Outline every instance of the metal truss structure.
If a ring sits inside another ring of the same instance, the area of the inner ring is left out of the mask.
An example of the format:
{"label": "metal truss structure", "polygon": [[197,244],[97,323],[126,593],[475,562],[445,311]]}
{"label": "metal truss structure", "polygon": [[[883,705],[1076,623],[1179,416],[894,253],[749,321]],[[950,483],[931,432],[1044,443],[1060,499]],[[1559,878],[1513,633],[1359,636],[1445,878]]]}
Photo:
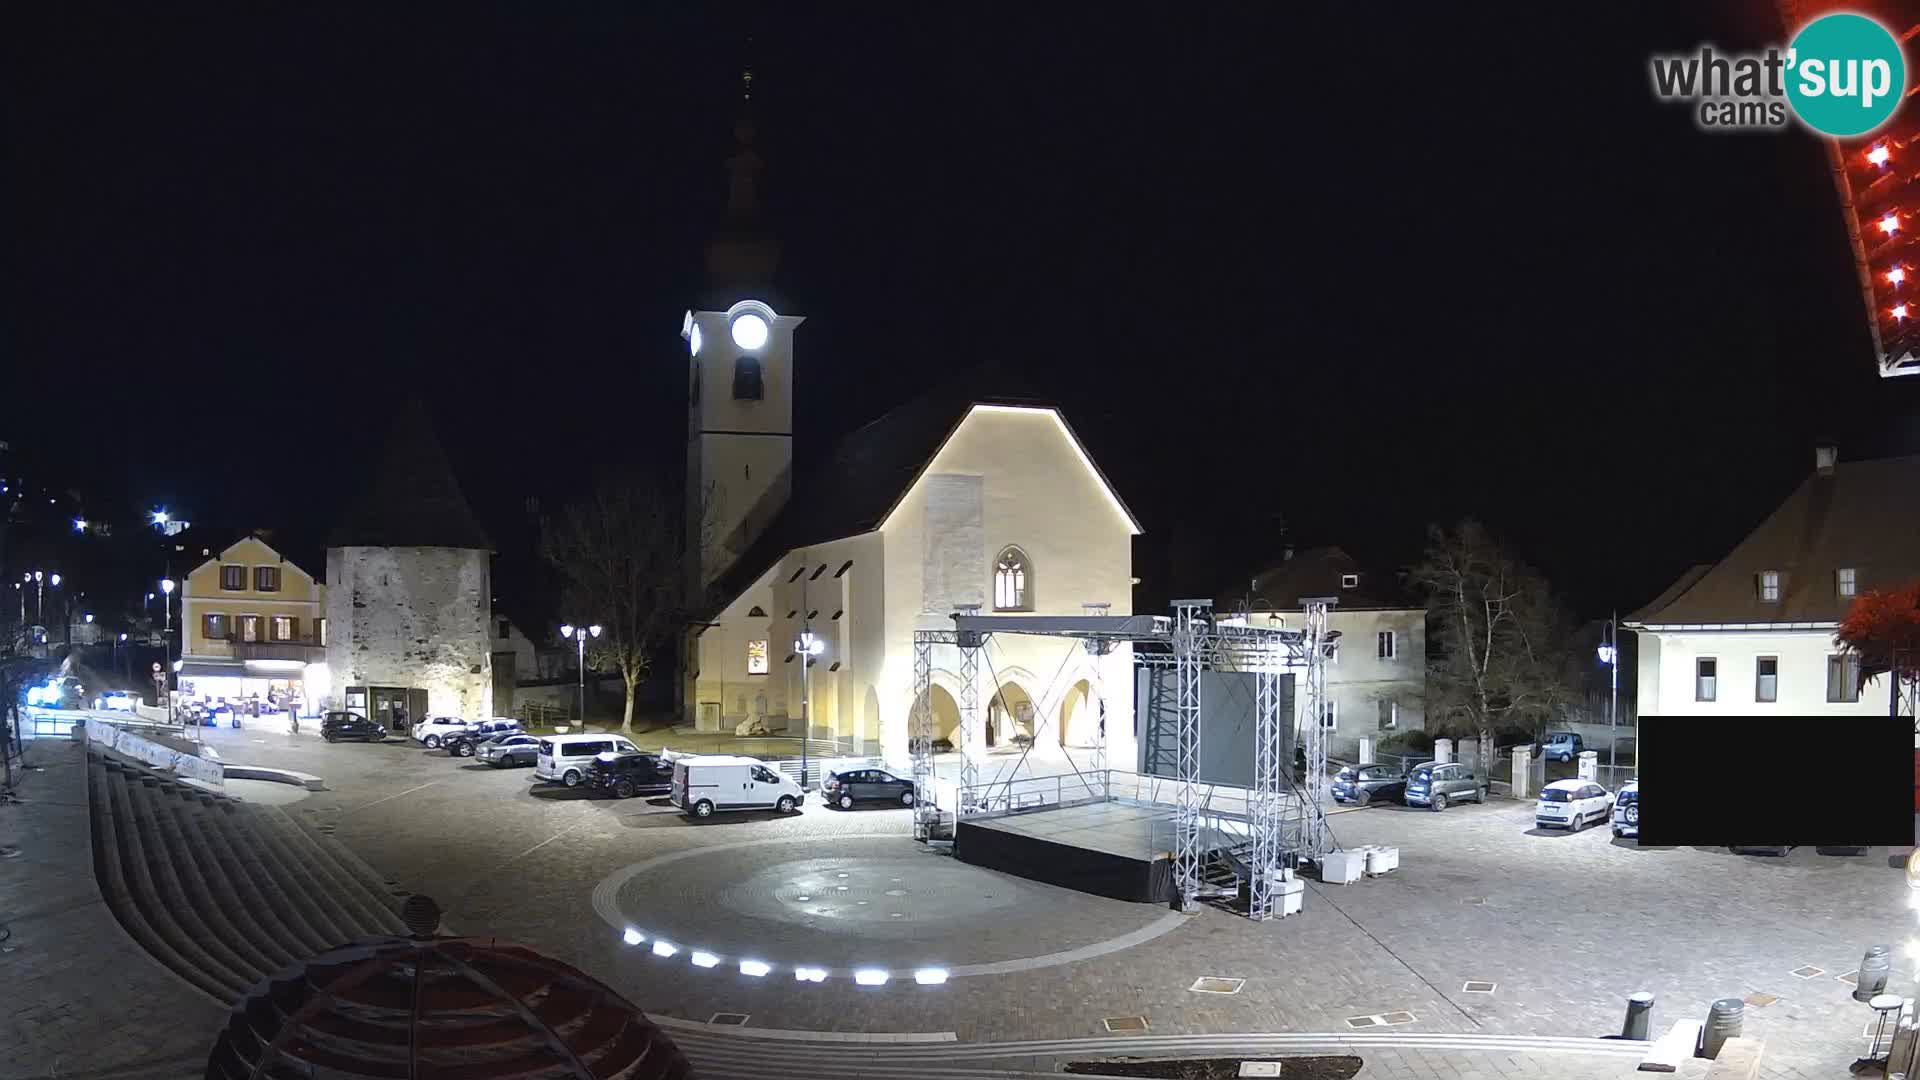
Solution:
{"label": "metal truss structure", "polygon": [[[1148,678],[1149,714],[1174,717],[1173,725],[1147,725],[1146,771],[1176,783],[1174,875],[1180,909],[1192,912],[1206,893],[1202,871],[1217,839],[1207,827],[1201,774],[1203,672],[1252,673],[1255,687],[1255,777],[1247,814],[1252,844],[1247,867],[1251,918],[1271,918],[1277,871],[1285,861],[1316,862],[1330,847],[1323,806],[1327,797],[1324,664],[1330,640],[1326,618],[1334,598],[1307,599],[1305,628],[1257,627],[1216,619],[1211,600],[1177,600],[1173,616],[983,616],[969,612],[954,615],[955,629],[914,632],[915,704],[909,738],[916,792],[915,837],[931,840],[942,824],[933,767],[932,650],[938,644],[960,648],[964,742],[976,740],[978,652],[996,632],[1080,639],[1091,655],[1107,655],[1119,644],[1135,645],[1135,665],[1170,669],[1173,678]],[[1305,673],[1301,712],[1306,773],[1304,785],[1293,784],[1283,752],[1292,715],[1286,715],[1280,679],[1294,672]],[[1101,778],[1103,798],[1112,796],[1106,757],[1104,694],[1094,764]],[[975,755],[969,752],[962,767],[962,793],[978,783]],[[969,808],[955,806],[956,820]]]}

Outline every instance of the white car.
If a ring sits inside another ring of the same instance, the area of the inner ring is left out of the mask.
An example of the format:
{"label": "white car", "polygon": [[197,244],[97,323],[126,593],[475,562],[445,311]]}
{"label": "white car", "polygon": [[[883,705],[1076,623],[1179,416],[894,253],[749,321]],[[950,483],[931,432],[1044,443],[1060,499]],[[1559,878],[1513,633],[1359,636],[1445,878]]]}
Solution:
{"label": "white car", "polygon": [[1618,812],[1613,822],[1612,831],[1615,837],[1633,836],[1636,840],[1639,834],[1638,793],[1638,780],[1627,781],[1616,795],[1616,808]]}
{"label": "white car", "polygon": [[1575,833],[1589,823],[1609,821],[1612,813],[1615,796],[1591,780],[1568,779],[1553,782],[1542,788],[1536,810],[1536,824],[1542,827],[1563,827]]}
{"label": "white car", "polygon": [[471,722],[461,717],[449,716],[434,716],[423,722],[414,725],[411,731],[411,738],[430,749],[438,749],[448,734],[463,733],[469,730]]}

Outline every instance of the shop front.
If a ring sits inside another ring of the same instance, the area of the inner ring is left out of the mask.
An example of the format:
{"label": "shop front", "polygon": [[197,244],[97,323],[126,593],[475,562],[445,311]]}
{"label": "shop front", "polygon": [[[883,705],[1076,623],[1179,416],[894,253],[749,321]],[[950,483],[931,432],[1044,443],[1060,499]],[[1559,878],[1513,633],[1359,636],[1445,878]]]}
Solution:
{"label": "shop front", "polygon": [[177,696],[179,704],[198,704],[213,712],[225,707],[246,715],[276,715],[291,712],[303,717],[317,716],[326,693],[327,673],[325,665],[286,660],[211,661],[189,659],[180,666],[177,682]]}

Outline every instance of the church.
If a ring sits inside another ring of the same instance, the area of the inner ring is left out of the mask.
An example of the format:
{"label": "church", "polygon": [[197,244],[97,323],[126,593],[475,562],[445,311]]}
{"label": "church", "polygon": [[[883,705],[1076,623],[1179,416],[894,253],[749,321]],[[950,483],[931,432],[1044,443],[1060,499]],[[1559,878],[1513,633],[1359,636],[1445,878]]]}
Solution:
{"label": "church", "polygon": [[[688,584],[697,602],[682,673],[683,720],[701,731],[801,733],[904,766],[915,695],[914,631],[952,629],[956,611],[1043,615],[1131,614],[1132,543],[1140,524],[1087,452],[1062,410],[1046,402],[1007,396],[986,377],[958,379],[855,430],[817,467],[795,476],[793,421],[804,321],[773,289],[780,249],[761,219],[752,124],[737,125],[726,223],[706,252],[712,291],[681,325],[689,362],[687,476]],[[1102,738],[1111,761],[1134,761],[1131,653],[1124,648],[1099,656],[1066,639],[1000,634],[991,639],[967,688],[953,648],[934,650],[929,708],[941,752],[962,747],[961,703],[971,696],[984,720],[985,753],[1022,751],[1079,761]]]}

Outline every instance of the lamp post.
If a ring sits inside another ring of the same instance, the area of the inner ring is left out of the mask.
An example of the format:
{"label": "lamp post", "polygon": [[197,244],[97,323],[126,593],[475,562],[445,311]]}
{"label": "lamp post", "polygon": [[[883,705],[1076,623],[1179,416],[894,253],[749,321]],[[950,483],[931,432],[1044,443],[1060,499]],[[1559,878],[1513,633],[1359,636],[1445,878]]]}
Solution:
{"label": "lamp post", "polygon": [[585,627],[576,627],[570,624],[564,624],[560,630],[563,639],[573,639],[577,642],[579,691],[579,711],[581,727],[585,729],[584,654],[585,647],[589,636],[596,639],[601,636],[603,628],[597,624]]}
{"label": "lamp post", "polygon": [[[1610,744],[1609,767],[1611,773],[1617,770],[1617,695],[1618,681],[1617,676],[1619,656],[1617,641],[1617,616],[1610,618],[1603,641],[1597,651],[1600,661],[1608,667],[1610,679],[1609,724],[1610,728]],[[1638,732],[1636,726],[1636,744],[1635,767],[1637,778]]]}
{"label": "lamp post", "polygon": [[802,735],[802,766],[800,780],[803,792],[806,788],[809,746],[811,731],[810,708],[810,670],[812,659],[824,653],[825,643],[808,629],[804,629],[794,644],[794,649],[802,664],[802,676],[803,682],[801,699],[803,728]]}

